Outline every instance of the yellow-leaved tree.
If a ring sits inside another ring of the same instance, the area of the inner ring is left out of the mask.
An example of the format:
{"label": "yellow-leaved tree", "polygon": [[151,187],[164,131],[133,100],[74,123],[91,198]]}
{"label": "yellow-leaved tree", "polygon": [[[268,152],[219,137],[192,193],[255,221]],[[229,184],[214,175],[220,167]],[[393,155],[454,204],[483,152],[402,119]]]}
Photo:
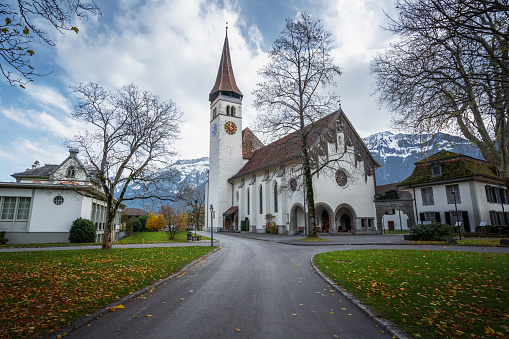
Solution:
{"label": "yellow-leaved tree", "polygon": [[165,227],[167,222],[164,216],[160,215],[156,216],[154,213],[150,213],[148,219],[147,218],[146,228],[153,231],[157,231],[161,230]]}

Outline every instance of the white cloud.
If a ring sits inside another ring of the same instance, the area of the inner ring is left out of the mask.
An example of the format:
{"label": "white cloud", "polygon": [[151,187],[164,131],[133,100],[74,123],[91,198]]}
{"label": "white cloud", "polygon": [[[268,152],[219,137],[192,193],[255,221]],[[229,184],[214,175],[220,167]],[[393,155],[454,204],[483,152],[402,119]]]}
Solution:
{"label": "white cloud", "polygon": [[16,108],[12,108],[8,109],[4,108],[0,110],[0,114],[23,126],[39,131],[45,131],[56,137],[69,138],[73,137],[79,131],[84,128],[84,124],[78,122],[67,117],[63,118],[57,117],[44,111],[41,112],[33,110],[23,110]]}
{"label": "white cloud", "polygon": [[70,101],[58,91],[55,89],[47,86],[31,84],[27,84],[27,88],[26,92],[38,105],[43,106],[56,108],[64,112],[69,112],[72,110]]}

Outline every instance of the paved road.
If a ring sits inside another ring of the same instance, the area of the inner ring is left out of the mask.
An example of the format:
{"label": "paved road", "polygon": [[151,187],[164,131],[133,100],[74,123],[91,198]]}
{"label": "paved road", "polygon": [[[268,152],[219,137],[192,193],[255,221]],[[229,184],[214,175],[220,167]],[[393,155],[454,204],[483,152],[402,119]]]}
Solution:
{"label": "paved road", "polygon": [[[187,270],[184,274],[171,280],[125,305],[125,309],[110,313],[69,334],[75,338],[289,338],[389,338],[389,333],[382,333],[373,321],[354,304],[337,293],[311,268],[310,259],[313,254],[326,251],[355,249],[386,248],[443,250],[509,253],[507,248],[491,248],[444,246],[412,246],[393,243],[387,247],[385,238],[376,245],[371,243],[348,245],[349,241],[335,240],[339,244],[332,246],[295,246],[289,243],[285,244],[274,238],[270,241],[259,241],[232,234],[218,234],[213,236],[222,242],[224,248]],[[264,238],[254,237],[259,240]]]}
{"label": "paved road", "polygon": [[335,334],[340,338],[390,338],[389,333],[380,333],[380,328],[355,305],[338,294],[310,266],[310,255],[332,248],[301,247],[221,235],[214,236],[223,242],[223,249],[191,268],[182,276],[169,281],[140,298],[126,304],[125,309],[110,313],[71,333],[70,338],[282,338],[333,338]]}

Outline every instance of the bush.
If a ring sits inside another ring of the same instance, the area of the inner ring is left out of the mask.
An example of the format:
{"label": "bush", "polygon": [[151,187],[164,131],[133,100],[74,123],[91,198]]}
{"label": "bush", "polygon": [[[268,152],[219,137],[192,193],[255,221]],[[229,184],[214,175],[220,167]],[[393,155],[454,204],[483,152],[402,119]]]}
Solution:
{"label": "bush", "polygon": [[277,234],[278,232],[278,227],[275,222],[270,222],[266,227],[266,233]]}
{"label": "bush", "polygon": [[8,238],[5,238],[5,236],[6,232],[0,232],[0,245],[4,245],[8,242]]}
{"label": "bush", "polygon": [[411,227],[410,233],[413,239],[413,240],[424,241],[444,241],[449,238],[453,238],[456,234],[454,227],[450,225],[437,222],[434,222],[430,224],[419,224]]}
{"label": "bush", "polygon": [[140,223],[139,227],[134,228],[133,231],[136,232],[141,232],[150,231],[146,228],[146,224],[148,219],[148,215],[142,215],[144,216],[139,216],[137,219]]}
{"label": "bush", "polygon": [[126,224],[127,230],[130,232],[135,232],[139,231],[142,227],[142,223],[141,222],[138,218],[132,218],[128,220]]}
{"label": "bush", "polygon": [[73,222],[69,234],[69,239],[71,243],[86,243],[95,242],[96,236],[97,227],[93,223],[93,222],[87,219],[79,218]]}

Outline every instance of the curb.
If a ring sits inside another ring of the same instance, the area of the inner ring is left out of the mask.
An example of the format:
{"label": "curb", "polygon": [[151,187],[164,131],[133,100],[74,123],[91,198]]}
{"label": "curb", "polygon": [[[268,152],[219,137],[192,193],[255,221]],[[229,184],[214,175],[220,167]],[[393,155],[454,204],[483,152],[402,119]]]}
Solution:
{"label": "curb", "polygon": [[219,243],[219,247],[216,248],[184,266],[183,268],[167,277],[162,279],[151,285],[145,287],[129,295],[122,297],[115,301],[99,309],[88,315],[72,321],[70,325],[67,327],[54,332],[44,337],[45,338],[53,338],[59,335],[64,336],[75,330],[88,324],[97,318],[107,313],[109,313],[111,308],[120,304],[125,304],[141,295],[181,274],[189,268],[193,266],[200,261],[208,257],[223,248],[222,243]]}
{"label": "curb", "polygon": [[314,258],[316,254],[310,259],[312,265],[317,274],[318,274],[328,283],[341,294],[346,298],[351,301],[355,304],[365,313],[372,319],[381,326],[395,338],[400,339],[412,339],[413,337],[409,335],[404,331],[398,328],[396,324],[382,317],[375,311],[370,307],[364,304],[357,298],[352,294],[345,290],[321,271],[315,263]]}

